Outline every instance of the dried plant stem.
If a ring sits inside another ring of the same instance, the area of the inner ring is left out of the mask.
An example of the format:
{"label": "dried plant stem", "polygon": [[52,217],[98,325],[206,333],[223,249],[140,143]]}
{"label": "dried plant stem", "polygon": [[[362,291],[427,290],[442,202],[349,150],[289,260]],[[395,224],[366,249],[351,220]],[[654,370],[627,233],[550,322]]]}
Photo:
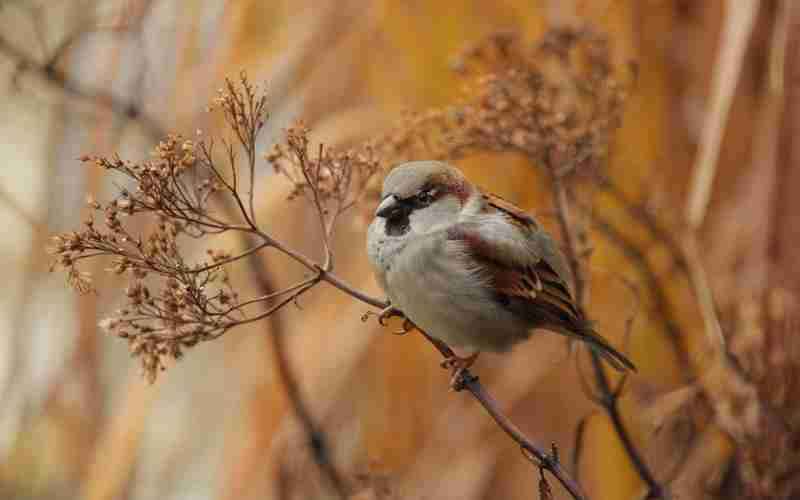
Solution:
{"label": "dried plant stem", "polygon": [[260,230],[254,231],[264,242],[268,246],[274,248],[317,274],[320,281],[324,281],[359,300],[377,308],[382,309],[389,305],[387,302],[370,296],[361,292],[334,274],[327,270],[321,265],[310,258],[286,245]]}
{"label": "dried plant stem", "polygon": [[[315,422],[301,394],[299,386],[292,372],[286,349],[284,332],[273,330],[266,334],[271,344],[276,371],[289,403],[307,438],[313,459],[320,471],[339,498],[347,498],[344,480],[330,457],[328,442],[324,433]],[[315,284],[305,280],[297,285],[277,292],[264,266],[254,256],[246,260],[262,296],[261,298],[270,299],[287,290],[292,290],[291,295],[268,308],[261,316],[267,315],[273,319],[273,326],[277,323],[276,316],[271,314],[270,310],[279,308],[296,298]],[[271,244],[271,239],[259,245],[251,247],[257,251]],[[235,211],[230,204],[224,204],[224,208],[230,214]]]}
{"label": "dried plant stem", "polygon": [[[556,452],[548,453],[533,443],[500,409],[496,401],[485,389],[475,376],[465,370],[462,374],[459,386],[470,392],[496,422],[521,448],[526,457],[533,457],[541,469],[549,471],[570,493],[575,500],[583,500],[587,498],[576,481],[571,478],[561,465]],[[269,336],[274,348],[277,368],[293,408],[310,441],[316,462],[336,491],[343,496],[344,488],[341,476],[329,459],[324,434],[318,429],[300,395],[298,386],[291,374],[281,336],[273,334]],[[257,233],[267,244],[311,270],[316,271],[316,275],[291,295],[252,320],[256,320],[270,315],[276,310],[311,288],[321,281],[327,282],[346,294],[371,306],[381,309],[388,307],[388,303],[358,290],[308,257],[276,240],[259,230]],[[264,296],[270,296],[274,294],[263,268],[253,259],[248,259]],[[445,358],[453,356],[453,351],[443,343],[422,333]]]}
{"label": "dried plant stem", "polygon": [[[474,375],[465,370],[461,376],[462,387],[470,392],[501,428],[505,432],[519,445],[526,454],[535,458],[539,467],[552,473],[576,500],[582,500],[587,498],[578,485],[562,467],[556,453],[549,454],[529,440],[515,424],[500,410],[499,406]],[[381,309],[388,307],[388,303],[359,291],[331,272],[324,270],[322,266],[304,255],[273,239],[265,233],[260,233],[261,237],[270,242],[272,246],[304,266],[317,272],[320,280],[327,282],[346,294],[371,306]],[[293,406],[305,428],[313,441],[315,435],[322,439],[300,398],[295,383],[293,390],[290,383],[286,385],[290,400],[293,394],[297,399],[293,401]],[[423,333],[445,358],[453,356],[453,351],[443,343]],[[317,461],[321,468],[331,467],[326,474],[334,485],[335,470],[329,460]],[[282,377],[286,380],[292,380],[285,361],[276,355],[276,362],[283,367]],[[326,450],[323,440],[315,442]],[[274,346],[282,350],[281,345],[275,345],[278,341],[273,339]],[[305,420],[301,417],[300,412],[304,412]],[[262,290],[267,294],[270,288]]]}
{"label": "dried plant stem", "polygon": [[[690,361],[682,343],[682,335],[668,298],[655,271],[648,261],[646,256],[640,248],[626,237],[611,221],[598,212],[592,212],[591,225],[597,229],[630,260],[640,272],[654,301],[654,308],[660,319],[682,369],[688,370]],[[646,226],[656,238],[668,247],[679,268],[685,270],[688,277],[688,265],[679,244],[670,239],[665,239],[666,231],[657,224],[641,207],[637,207],[619,193],[612,190],[608,190],[627,211]],[[588,211],[588,207],[577,201],[578,208]],[[603,184],[604,189],[610,186]]]}
{"label": "dried plant stem", "polygon": [[16,72],[21,75],[27,73],[32,75],[39,80],[68,96],[93,105],[108,108],[116,115],[122,118],[131,119],[140,124],[150,137],[155,139],[166,135],[165,130],[156,119],[144,113],[138,105],[132,102],[128,102],[115,95],[104,90],[88,88],[71,79],[54,65],[42,65],[8,40],[0,35],[0,52],[14,61],[17,67]]}
{"label": "dried plant stem", "polygon": [[727,14],[720,43],[720,54],[713,73],[711,102],[702,133],[699,152],[694,169],[694,176],[686,208],[686,216],[691,229],[695,230],[700,227],[707,211],[723,133],[741,70],[745,54],[758,10],[760,0],[731,0],[726,3]]}
{"label": "dried plant stem", "polygon": [[686,207],[686,216],[689,227],[689,232],[684,250],[689,267],[690,280],[698,300],[704,322],[705,330],[710,342],[721,352],[726,349],[725,342],[709,284],[698,251],[697,233],[705,217],[711,196],[713,180],[716,173],[719,151],[729,112],[760,4],[759,0],[727,1],[727,10],[718,59],[714,67],[710,108],[703,128],[700,149],[695,163],[693,180]]}
{"label": "dried plant stem", "polygon": [[[465,389],[482,405],[499,427],[519,445],[525,457],[534,462],[542,470],[547,470],[556,478],[575,500],[584,500],[588,498],[583,492],[580,486],[562,467],[558,455],[557,448],[553,445],[552,453],[548,453],[534,443],[501,411],[497,402],[485,389],[477,377],[467,370],[463,370],[460,377],[455,386],[457,390]],[[455,354],[446,344],[428,335],[420,330],[423,336],[441,353],[444,358],[452,358]]]}
{"label": "dried plant stem", "polygon": [[567,198],[567,194],[562,175],[554,169],[550,169],[551,177],[556,208],[556,214],[566,248],[566,256],[573,274],[575,293],[577,303],[582,306],[585,302],[585,287],[586,283],[584,274],[581,269],[582,263],[578,252],[577,237],[574,232],[574,226],[570,223],[569,206]]}
{"label": "dried plant stem", "polygon": [[[578,485],[562,467],[556,453],[549,454],[537,446],[521,432],[499,408],[497,402],[483,387],[475,376],[466,370],[462,373],[460,386],[470,392],[501,428],[505,432],[520,445],[524,453],[535,458],[539,467],[552,473],[576,500],[583,500],[587,498]],[[317,281],[324,281],[354,298],[379,309],[387,307],[389,303],[368,295],[358,290],[308,257],[276,240],[261,231],[256,231],[263,241],[316,273]],[[306,430],[313,440],[315,435],[322,439],[300,398],[296,384],[285,384],[290,398],[294,397],[293,405]],[[426,338],[434,345],[445,358],[452,357],[454,353],[447,345],[423,333]],[[335,485],[335,470],[329,460],[317,460],[318,465],[323,469],[330,467],[326,474]],[[283,381],[292,380],[285,360],[276,355],[280,371],[283,364]],[[262,290],[264,294],[270,294],[271,287],[265,286]],[[282,346],[274,343],[281,341],[273,340],[274,345],[280,353]],[[325,450],[324,441],[315,441]],[[269,283],[266,279],[258,278],[260,283]],[[257,278],[263,271],[256,265],[259,269],[256,273]],[[269,315],[273,311],[267,311],[263,315]],[[301,418],[301,412],[306,418]]]}
{"label": "dried plant stem", "polygon": [[623,446],[626,454],[640,477],[646,484],[648,488],[648,493],[646,498],[651,499],[665,498],[665,490],[652,473],[634,444],[620,413],[618,403],[624,381],[619,383],[617,388],[613,388],[598,356],[592,350],[591,360],[595,377],[600,394],[599,403],[611,420],[612,425]]}
{"label": "dried plant stem", "polygon": [[700,255],[696,235],[692,234],[686,240],[684,251],[685,259],[688,264],[689,279],[700,309],[704,325],[704,330],[711,346],[715,348],[715,352],[722,353],[727,349],[719,318],[717,313],[713,295]]}
{"label": "dried plant stem", "polygon": [[[609,416],[613,427],[624,448],[626,454],[642,480],[647,484],[648,490],[647,498],[663,498],[665,491],[648,467],[639,451],[637,450],[621,416],[618,406],[618,400],[626,378],[613,388],[596,351],[589,350],[597,388],[599,392],[597,402]],[[580,257],[580,251],[577,246],[578,237],[574,233],[574,227],[569,218],[569,202],[565,186],[562,178],[554,169],[550,169],[557,218],[565,244],[565,252],[570,263],[575,281],[576,297],[580,310],[584,310],[585,291],[582,287],[585,283]]]}
{"label": "dried plant stem", "polygon": [[[378,310],[389,305],[360,291],[332,273],[333,256],[329,244],[336,219],[353,204],[379,169],[379,152],[372,146],[342,153],[320,148],[318,158],[308,152],[308,130],[300,126],[287,130],[287,142],[265,158],[295,185],[291,198],[304,195],[316,211],[326,248],[322,264],[260,229],[256,221],[253,201],[255,140],[266,119],[265,97],[258,95],[243,73],[238,85],[228,80],[227,89],[221,89],[213,107],[221,110],[246,155],[250,174],[250,192],[241,189],[234,143],[225,142],[230,180],[212,154],[213,140],[197,143],[179,136],[169,136],[156,147],[153,161],[129,162],[116,157],[85,157],[82,161],[129,178],[137,185],[136,191],[124,190],[110,203],[103,205],[91,200],[89,204],[104,224],[88,218],[82,230],[56,236],[53,250],[71,285],[83,292],[91,290],[91,279],[75,265],[85,258],[106,254],[115,258],[112,271],[132,277],[126,293],[128,307],[101,322],[102,328],[128,341],[133,355],[141,359],[144,372],[152,382],[167,359],[180,359],[185,348],[219,337],[233,327],[269,318],[323,281]],[[550,492],[542,471],[551,472],[575,500],[587,499],[576,481],[562,468],[555,446],[549,454],[526,437],[500,409],[475,376],[465,370],[455,385],[468,390],[540,470],[539,492]],[[309,439],[315,462],[331,487],[343,498],[346,493],[345,481],[328,456],[327,441],[306,406],[289,364],[282,336],[274,333],[271,337],[277,370],[291,405]],[[180,253],[179,236],[198,238],[230,231],[252,240],[245,251],[233,256],[224,251],[209,250],[210,262],[192,267]],[[297,284],[275,291],[264,269],[253,259],[258,253],[276,251],[305,267],[311,273]],[[224,265],[241,260],[250,262],[262,290],[258,296],[240,301],[225,272]],[[131,234],[124,222],[130,214],[156,218],[160,224],[146,239]],[[212,200],[223,200],[228,216],[223,221],[208,208]],[[569,228],[566,197],[563,188],[555,191],[562,197],[564,227]],[[448,346],[428,337],[445,358],[453,354]],[[241,308],[263,303],[264,311],[251,316]],[[159,284],[153,289],[142,279],[151,275]],[[572,253],[571,261],[579,270],[579,253]],[[570,234],[573,250],[579,242]],[[582,283],[585,276],[579,272],[575,277]],[[192,171],[203,178],[186,175]]]}

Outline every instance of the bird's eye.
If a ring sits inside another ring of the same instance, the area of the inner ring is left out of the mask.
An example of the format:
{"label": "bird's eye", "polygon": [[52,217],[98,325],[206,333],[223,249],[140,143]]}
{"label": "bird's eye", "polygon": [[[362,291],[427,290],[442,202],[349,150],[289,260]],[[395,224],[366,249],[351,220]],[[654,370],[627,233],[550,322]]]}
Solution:
{"label": "bird's eye", "polygon": [[428,204],[432,202],[437,192],[433,189],[429,189],[421,192],[417,195],[418,201],[422,204]]}

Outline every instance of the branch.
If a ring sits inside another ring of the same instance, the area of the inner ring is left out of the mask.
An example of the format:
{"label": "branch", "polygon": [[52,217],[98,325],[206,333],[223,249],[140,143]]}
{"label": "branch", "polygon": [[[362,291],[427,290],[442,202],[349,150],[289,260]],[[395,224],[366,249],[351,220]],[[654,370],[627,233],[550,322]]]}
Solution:
{"label": "branch", "polygon": [[[599,355],[593,350],[589,350],[591,360],[598,389],[600,393],[597,401],[610,417],[612,425],[624,448],[626,453],[641,479],[648,485],[648,499],[664,498],[665,491],[646,464],[643,457],[636,448],[619,411],[618,400],[625,381],[624,377],[617,387],[613,388],[603,367]],[[569,206],[566,190],[560,174],[552,168],[549,168],[556,207],[557,217],[565,243],[567,257],[571,265],[576,286],[576,297],[579,309],[584,312],[585,291],[581,288],[578,294],[578,284],[584,284],[585,280],[579,258],[580,252],[576,245],[578,241],[569,218]]]}
{"label": "branch", "polygon": [[[674,317],[669,300],[662,287],[658,276],[648,261],[644,253],[607,219],[597,212],[592,212],[591,224],[597,229],[633,263],[642,275],[654,300],[655,311],[659,316],[676,355],[683,369],[689,370],[689,359],[681,343],[682,335],[678,323]],[[582,203],[577,202],[580,209],[589,210]]]}
{"label": "branch", "polygon": [[549,169],[551,175],[557,218],[565,244],[566,256],[572,271],[577,302],[581,307],[585,300],[585,286],[586,282],[582,269],[582,265],[577,246],[577,237],[574,233],[573,227],[570,222],[569,207],[566,190],[563,181],[563,176],[553,168]]}
{"label": "branch", "polygon": [[[323,431],[316,423],[302,397],[299,386],[293,374],[288,358],[285,342],[285,334],[279,330],[278,315],[268,314],[273,322],[273,331],[266,333],[271,344],[277,373],[288,400],[296,416],[308,439],[308,445],[312,453],[312,457],[319,469],[339,498],[343,499],[347,498],[344,480],[330,457],[328,441]],[[252,255],[247,261],[257,285],[264,297],[272,297],[277,293],[271,279],[263,265]],[[223,206],[230,215],[236,211],[229,203]],[[263,243],[259,245],[254,245],[252,249],[259,250],[265,247],[268,243]],[[243,239],[248,240],[247,235],[242,233]],[[255,211],[251,214],[255,218]]]}
{"label": "branch", "polygon": [[710,199],[712,185],[716,172],[718,156],[727,119],[741,71],[745,54],[755,22],[759,6],[759,0],[740,0],[735,2],[727,2],[724,27],[719,46],[719,55],[713,71],[711,102],[703,128],[699,151],[694,168],[694,174],[685,213],[691,230],[696,231],[703,222]]}
{"label": "branch", "polygon": [[[93,217],[87,219],[82,230],[55,236],[56,264],[67,271],[70,283],[81,291],[91,290],[91,278],[76,268],[76,262],[103,254],[113,256],[111,272],[131,276],[126,292],[127,304],[117,315],[103,320],[100,326],[128,341],[133,355],[140,357],[145,374],[152,382],[167,360],[181,358],[183,349],[217,338],[236,326],[266,319],[323,281],[373,307],[383,309],[389,304],[358,290],[330,271],[332,255],[327,248],[323,265],[256,226],[255,213],[238,189],[235,156],[231,147],[227,151],[233,178],[229,183],[214,162],[211,145],[198,144],[178,136],[170,136],[156,147],[153,161],[127,162],[118,157],[83,160],[127,177],[137,185],[135,190],[123,190],[108,204],[89,201],[94,214],[102,217],[104,224],[96,223]],[[289,162],[275,167],[301,169],[304,184],[295,184],[295,195],[310,189],[323,236],[329,243],[336,217],[353,205],[379,167],[374,148],[338,153],[322,150],[316,160],[307,153],[307,128],[289,129],[286,150],[269,156],[267,160]],[[587,499],[576,482],[562,468],[555,445],[549,453],[535,445],[500,410],[498,405],[473,375],[465,370],[456,382],[461,389],[467,389],[540,470],[540,492],[550,491],[542,471],[550,471],[576,500]],[[326,440],[307,407],[289,365],[282,335],[271,334],[277,371],[293,409],[309,439],[316,464],[333,489],[344,498],[347,484],[330,459]],[[260,296],[242,301],[230,285],[224,265],[271,249],[279,252],[310,270],[310,276],[290,287],[275,291],[266,272],[253,258],[247,259],[261,290]],[[243,75],[240,90],[230,83],[216,101],[250,159],[255,148],[255,132],[263,125],[260,103],[252,114],[245,109],[253,94]],[[188,236],[197,238],[226,231],[235,231],[250,240],[246,250],[234,256],[222,251],[210,251],[212,262],[193,273],[182,255],[178,237]],[[125,225],[132,214],[153,217],[158,222],[153,232],[145,236],[132,235]],[[246,305],[274,300],[262,313],[247,318],[242,308]],[[209,199],[222,202],[229,222],[210,216]],[[454,355],[447,345],[426,336],[446,358]],[[144,282],[147,274],[156,274],[160,281]],[[330,205],[336,208],[329,214],[325,208]],[[246,224],[232,222],[244,217]]]}
{"label": "branch", "polygon": [[[567,490],[575,500],[583,500],[587,498],[579,486],[562,467],[555,446],[550,454],[532,442],[500,409],[496,401],[484,388],[476,376],[472,375],[468,370],[464,370],[456,386],[468,390],[472,395],[484,408],[503,431],[519,444],[525,456],[535,462],[540,469],[549,471]],[[337,491],[343,493],[341,477],[327,457],[324,435],[318,430],[300,397],[297,385],[291,375],[285,355],[281,336],[273,333],[270,337],[276,353],[276,361],[293,408],[310,438],[316,462]],[[369,305],[381,309],[388,306],[388,303],[358,290],[301,253],[274,239],[259,230],[258,235],[272,246],[297,262],[318,273],[318,278],[329,283],[348,295]],[[422,332],[426,339],[447,359],[455,354],[447,345]],[[254,264],[252,268],[265,294],[270,293],[269,280],[261,266]],[[250,259],[251,264],[257,261]]]}
{"label": "branch", "polygon": [[[521,448],[527,459],[533,457],[541,469],[549,471],[570,493],[575,500],[583,500],[587,498],[576,481],[571,478],[561,465],[555,447],[550,455],[527,438],[521,431],[500,409],[496,401],[484,388],[476,376],[472,375],[468,370],[464,370],[461,374],[460,380],[456,382],[456,387],[468,390],[476,400],[480,403],[502,430],[512,438]],[[275,241],[276,247],[288,256],[310,269],[316,269],[321,279],[331,284],[346,294],[371,306],[381,309],[387,307],[389,303],[368,295],[356,289],[332,273],[324,270],[320,265],[301,254]],[[445,359],[453,357],[454,353],[447,345],[423,332],[420,333],[440,352]],[[262,233],[262,237],[269,238],[269,236]]]}
{"label": "branch", "polygon": [[[454,387],[458,390],[466,389],[484,408],[501,429],[507,434],[519,445],[525,457],[535,463],[542,470],[547,470],[559,481],[575,500],[584,500],[588,498],[583,492],[579,484],[565,471],[561,465],[556,446],[553,443],[552,452],[548,453],[534,443],[500,410],[497,402],[485,389],[477,377],[468,370],[463,370]],[[428,335],[420,330],[422,334],[442,355],[445,359],[452,358],[455,354],[446,344]]]}
{"label": "branch", "polygon": [[147,131],[152,138],[165,137],[166,133],[158,121],[144,114],[139,106],[134,103],[125,101],[112,93],[97,89],[89,89],[82,86],[68,77],[65,73],[52,66],[45,66],[35,61],[21,50],[0,36],[0,52],[14,61],[19,72],[30,72],[45,83],[57,88],[67,95],[91,102],[94,106],[104,107],[111,110],[115,115],[138,121]]}

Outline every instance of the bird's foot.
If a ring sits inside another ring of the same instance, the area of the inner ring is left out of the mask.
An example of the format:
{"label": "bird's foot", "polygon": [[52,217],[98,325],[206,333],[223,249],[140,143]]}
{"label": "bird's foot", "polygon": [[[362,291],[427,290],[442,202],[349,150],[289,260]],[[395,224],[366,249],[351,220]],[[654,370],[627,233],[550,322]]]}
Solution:
{"label": "bird's foot", "polygon": [[404,318],[402,326],[400,330],[396,330],[392,332],[395,335],[404,335],[415,329],[416,325],[411,321],[407,318]]}
{"label": "bird's foot", "polygon": [[391,305],[380,311],[377,315],[378,322],[382,326],[387,326],[387,321],[393,317],[404,317],[403,313],[398,309]]}
{"label": "bird's foot", "polygon": [[441,363],[442,368],[451,370],[450,389],[457,392],[463,389],[464,387],[466,371],[474,364],[480,353],[477,352],[469,356],[461,357],[454,354],[451,356],[444,359]]}
{"label": "bird's foot", "polygon": [[366,321],[370,316],[375,315],[378,321],[381,326],[388,326],[388,320],[394,317],[399,317],[403,318],[402,329],[392,332],[397,335],[403,335],[409,332],[415,328],[415,325],[407,318],[405,316],[402,311],[390,305],[377,313],[372,312],[368,312],[362,316],[362,321]]}

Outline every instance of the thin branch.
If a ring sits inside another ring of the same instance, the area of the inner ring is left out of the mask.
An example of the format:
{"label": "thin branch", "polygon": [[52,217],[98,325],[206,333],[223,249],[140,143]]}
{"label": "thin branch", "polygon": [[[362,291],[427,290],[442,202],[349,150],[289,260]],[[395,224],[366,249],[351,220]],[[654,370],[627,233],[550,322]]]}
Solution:
{"label": "thin branch", "polygon": [[592,350],[591,360],[597,383],[601,394],[600,403],[610,418],[613,427],[622,444],[626,454],[640,477],[646,484],[648,488],[647,499],[655,499],[664,498],[666,491],[646,464],[644,458],[638,451],[622,418],[618,404],[620,391],[612,388],[607,375],[598,356]]}
{"label": "thin branch", "polygon": [[[326,252],[326,263],[321,264],[258,228],[236,187],[219,178],[219,185],[207,189],[231,195],[220,197],[229,216],[240,211],[247,224],[241,225],[209,219],[207,205],[192,202],[196,197],[184,197],[180,186],[156,172],[172,176],[177,168],[190,168],[197,163],[193,144],[180,138],[170,138],[156,148],[161,161],[154,164],[134,164],[118,159],[103,159],[100,165],[130,177],[138,183],[141,193],[134,196],[125,193],[104,207],[95,202],[92,207],[103,214],[107,231],[96,231],[93,220],[86,221],[83,231],[57,235],[55,252],[77,289],[90,289],[91,282],[74,266],[81,253],[97,248],[108,251],[119,258],[115,265],[119,273],[130,272],[132,279],[125,291],[130,307],[118,316],[103,320],[103,328],[128,340],[133,355],[141,358],[144,371],[152,381],[164,366],[163,358],[180,358],[183,348],[218,337],[236,326],[266,319],[323,281],[371,306],[382,309],[388,304],[353,287],[330,271],[330,252]],[[176,237],[187,232],[187,227],[194,228],[202,235],[209,234],[207,228],[239,232],[243,237],[260,240],[235,258],[221,257],[227,263],[272,247],[311,271],[311,277],[285,290],[273,290],[267,273],[253,258],[247,259],[263,292],[259,297],[243,302],[246,306],[267,297],[278,299],[258,315],[243,319],[228,316],[242,308],[222,269],[210,268],[198,273],[187,273]],[[366,176],[357,188],[351,186],[351,173],[331,169],[332,185],[319,184],[322,161],[315,163],[306,179],[315,186],[316,206],[324,238],[329,238],[337,216],[352,204],[346,195],[352,190],[363,189],[369,176],[377,172],[377,162],[370,156],[330,156],[332,163],[360,162],[361,174]],[[330,459],[325,438],[301,397],[299,387],[291,372],[281,334],[269,335],[273,343],[277,368],[293,409],[307,435],[316,462],[333,489],[344,499],[346,483]],[[586,499],[579,486],[562,467],[555,446],[549,453],[533,443],[500,411],[499,406],[473,375],[465,371],[457,382],[477,399],[495,421],[521,448],[527,458],[556,477],[576,500]],[[242,109],[236,89],[229,88],[230,93],[221,95],[226,118],[247,150],[254,150],[255,135],[243,132],[256,127],[255,121],[231,119]],[[130,237],[120,217],[130,213],[161,217],[158,228],[145,242]],[[176,269],[155,295],[142,279],[151,271],[160,272],[163,265]],[[218,174],[209,148],[200,147],[200,158],[212,172]],[[326,223],[322,201],[333,201],[337,206],[330,222]],[[452,357],[451,349],[435,339],[427,337],[445,357]],[[550,491],[542,475],[539,491]],[[136,210],[131,199],[135,199],[146,210]],[[235,168],[233,153],[229,148],[230,167]],[[221,291],[214,296],[211,285],[220,287]],[[226,311],[231,303],[239,305]]]}
{"label": "thin branch", "polygon": [[561,230],[565,245],[566,256],[573,276],[576,300],[581,306],[585,301],[585,277],[582,271],[582,264],[578,250],[577,237],[574,233],[573,226],[570,221],[569,209],[569,205],[562,175],[553,169],[549,169],[551,176],[551,181],[553,188],[557,219]]}
{"label": "thin branch", "polygon": [[[590,350],[590,355],[598,390],[600,394],[597,400],[609,416],[613,427],[623,446],[628,457],[642,480],[648,485],[648,498],[664,498],[665,491],[646,464],[643,457],[636,448],[621,416],[618,406],[618,400],[622,386],[613,388],[603,367],[599,356],[594,350]],[[576,287],[576,297],[579,309],[584,310],[585,293],[577,294],[579,283],[584,283],[583,270],[579,260],[580,251],[577,247],[577,238],[573,231],[572,223],[569,219],[568,202],[565,187],[560,176],[551,167],[551,179],[559,225],[565,241],[567,257],[571,264]]]}
{"label": "thin branch", "polygon": [[[479,402],[500,428],[518,444],[523,452],[524,456],[535,463],[540,469],[548,471],[556,478],[575,500],[584,500],[588,498],[583,492],[579,484],[565,471],[561,465],[555,445],[551,453],[546,452],[527,437],[499,408],[499,404],[485,389],[476,376],[468,370],[463,370],[455,386],[457,390],[465,389]],[[441,354],[445,358],[452,358],[455,354],[446,344],[428,335],[420,330],[422,334]]]}
{"label": "thin branch", "polygon": [[669,251],[678,269],[688,275],[689,271],[684,250],[679,242],[674,235],[676,231],[667,228],[649,211],[640,203],[637,203],[627,197],[620,187],[615,184],[610,178],[598,176],[597,180],[600,188],[614,198],[625,210],[631,217],[639,222],[649,230],[655,239],[666,247]]}
{"label": "thin branch", "polygon": [[45,66],[35,61],[23,51],[4,38],[0,36],[0,52],[15,62],[19,73],[29,72],[44,82],[58,89],[68,95],[91,103],[96,107],[109,109],[115,114],[139,122],[147,131],[150,137],[155,138],[166,136],[164,129],[155,119],[143,113],[140,107],[134,103],[125,101],[113,94],[99,89],[89,89],[72,80],[63,72],[53,67]]}
{"label": "thin branch", "polygon": [[690,234],[686,239],[684,251],[685,259],[688,264],[689,279],[700,309],[704,324],[704,330],[711,346],[719,348],[719,352],[725,352],[727,348],[725,339],[717,312],[713,294],[699,252],[697,239],[695,234]]}
{"label": "thin branch", "polygon": [[249,249],[236,255],[220,260],[219,260],[207,265],[190,269],[184,272],[191,273],[195,273],[206,272],[214,269],[237,261],[243,258],[258,252],[263,249],[271,245],[267,242],[263,242],[263,243],[256,245]]}
{"label": "thin branch", "polygon": [[585,432],[592,413],[581,418],[577,426],[575,433],[575,437],[573,449],[573,454],[572,469],[576,481],[580,481],[580,461],[583,453]]}
{"label": "thin branch", "polygon": [[682,336],[679,325],[672,313],[672,307],[656,273],[642,251],[633,243],[607,219],[601,213],[593,213],[591,220],[592,225],[606,237],[608,241],[619,248],[623,253],[636,267],[642,275],[646,282],[646,287],[653,296],[655,311],[661,320],[668,338],[673,346],[674,351],[683,369],[689,369],[689,360],[681,341]]}
{"label": "thin branch", "polygon": [[[307,437],[312,456],[319,469],[339,498],[347,498],[344,480],[330,457],[328,441],[323,431],[316,423],[303,399],[297,382],[292,372],[286,349],[284,332],[278,331],[269,331],[266,335],[271,343],[277,373],[290,404],[297,418]],[[269,297],[277,294],[271,278],[263,265],[256,259],[252,257],[247,261],[257,284],[264,297]],[[269,308],[261,317],[275,317],[272,312],[295,299],[297,294],[309,289],[319,281],[300,283],[297,290],[289,298],[285,299]],[[234,211],[230,204],[225,204],[226,209],[230,212]],[[248,239],[247,235],[243,234],[243,239]],[[253,248],[261,247],[264,245],[257,245]]]}
{"label": "thin branch", "polygon": [[17,201],[12,194],[7,191],[1,184],[0,186],[0,203],[5,205],[19,217],[29,224],[33,228],[37,228],[42,227],[43,223],[32,214]]}
{"label": "thin branch", "polygon": [[686,218],[689,225],[685,254],[689,263],[690,280],[698,300],[705,326],[705,331],[712,344],[724,351],[725,341],[709,284],[698,252],[697,233],[705,217],[710,200],[713,182],[716,172],[720,147],[725,129],[728,115],[760,5],[760,0],[727,1],[725,19],[718,57],[712,79],[711,104],[703,127],[699,153],[695,162],[693,179],[686,207]]}
{"label": "thin branch", "polygon": [[[313,180],[310,176],[306,155],[306,150],[298,150],[298,160],[301,166],[300,169],[309,188],[312,192],[312,201],[317,213],[318,220],[320,225],[325,255],[325,261],[322,267],[326,271],[330,271],[331,259],[331,251],[329,239],[329,230],[326,223],[325,210],[320,199],[319,191],[317,186],[319,174],[317,170],[317,178]],[[324,152],[324,146],[320,142],[317,165],[317,169],[319,170],[322,160]]]}
{"label": "thin branch", "polygon": [[726,15],[721,39],[718,59],[715,65],[712,80],[711,102],[703,128],[699,151],[694,168],[694,174],[686,208],[686,217],[692,231],[698,229],[705,217],[710,198],[712,185],[715,176],[719,152],[724,130],[745,55],[760,4],[759,0],[731,0],[726,3]]}

